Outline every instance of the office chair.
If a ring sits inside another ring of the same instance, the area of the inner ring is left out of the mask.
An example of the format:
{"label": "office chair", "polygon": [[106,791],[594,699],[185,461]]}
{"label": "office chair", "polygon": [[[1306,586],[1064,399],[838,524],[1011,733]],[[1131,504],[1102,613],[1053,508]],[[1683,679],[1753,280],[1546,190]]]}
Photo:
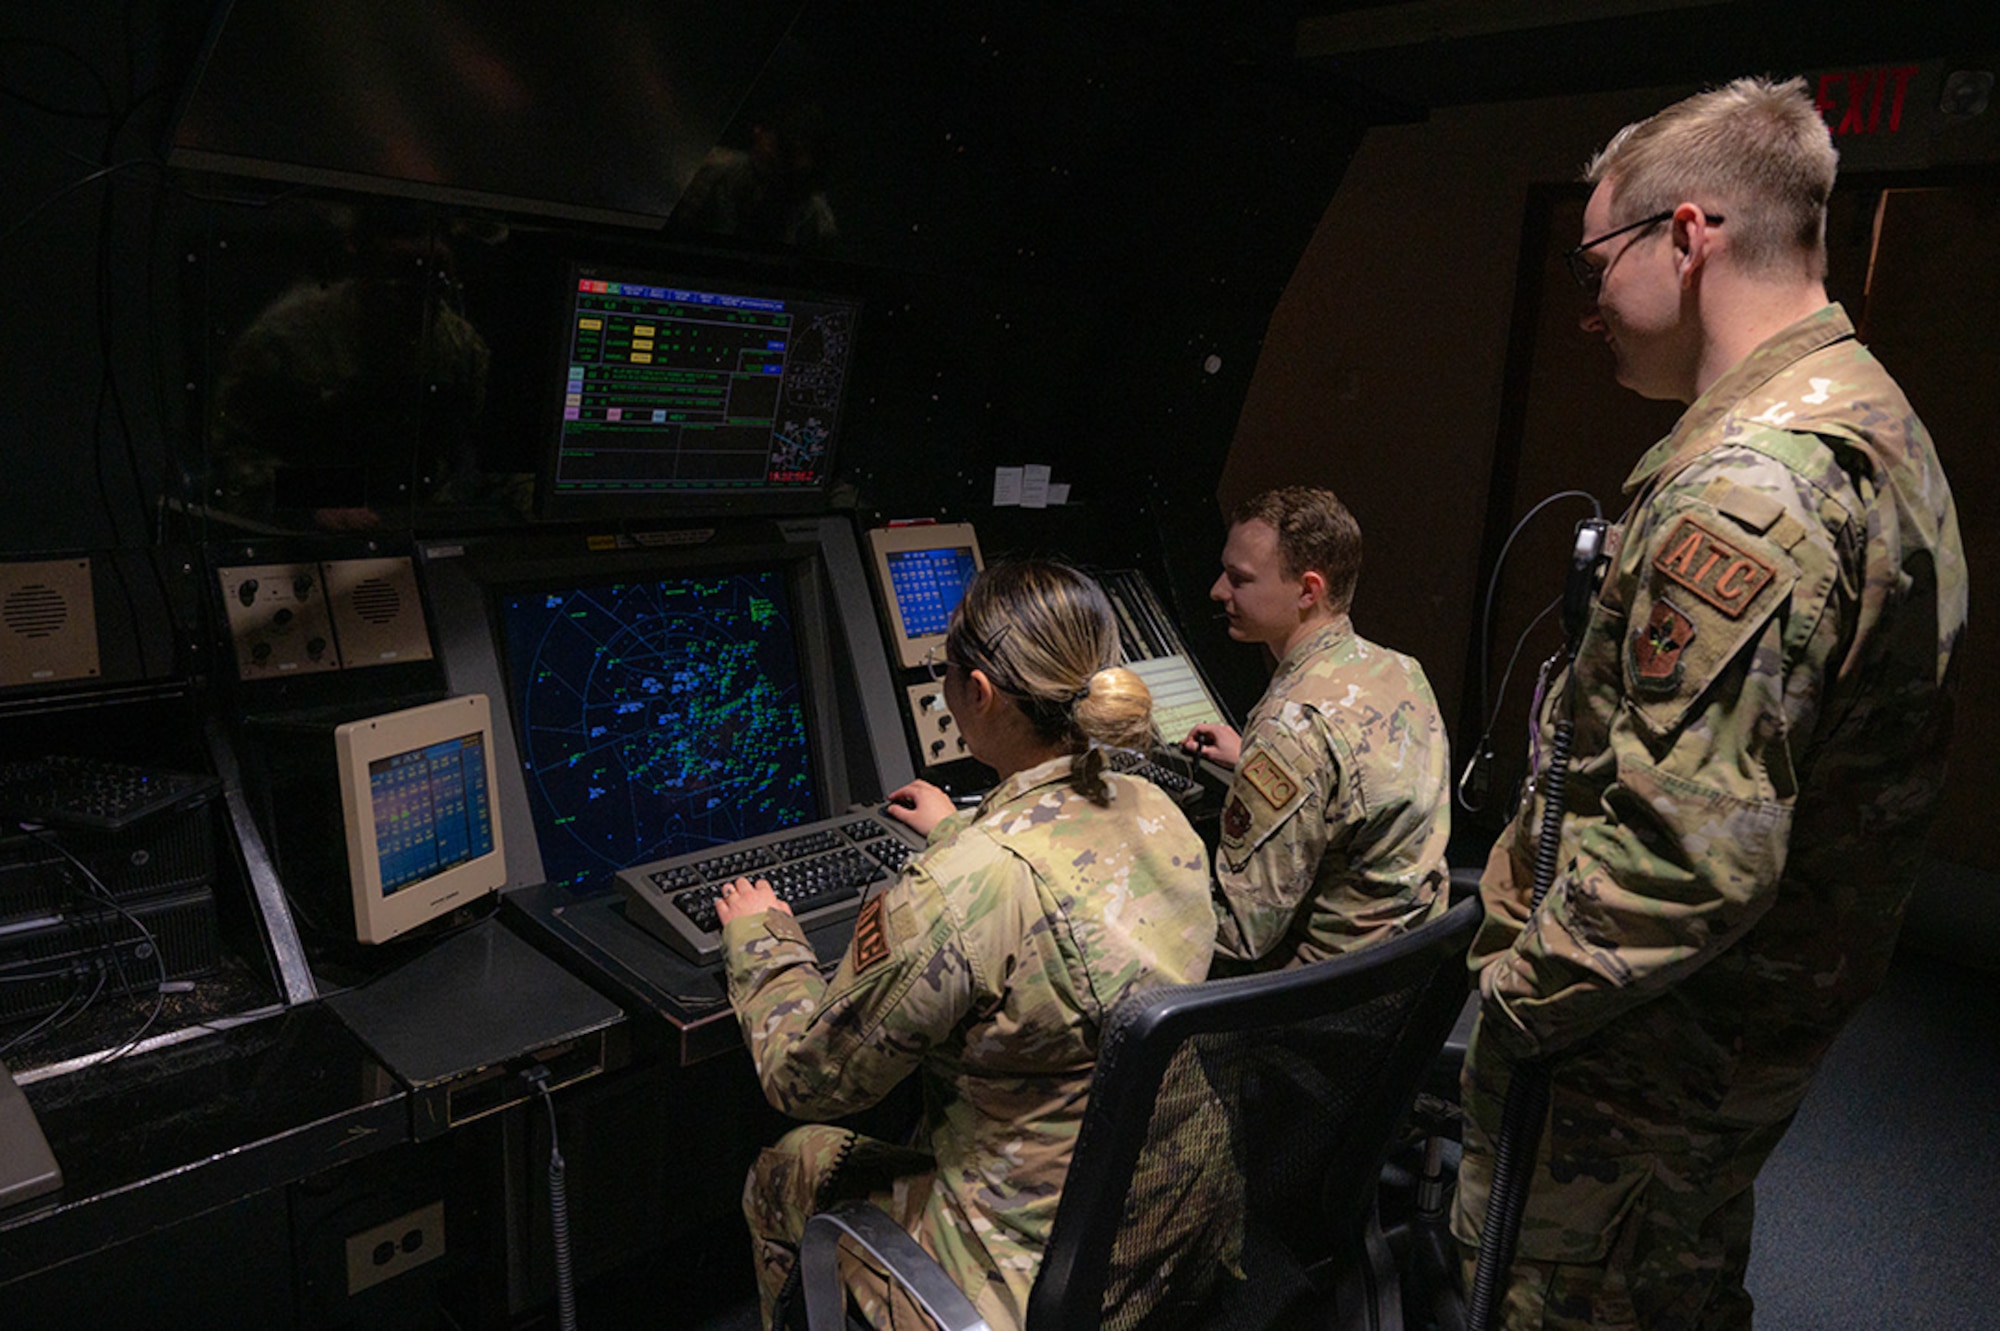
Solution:
{"label": "office chair", "polygon": [[[1462,1149],[1463,1127],[1460,1109],[1460,1078],[1479,1004],[1477,989],[1469,988],[1461,1010],[1420,1082],[1400,1146],[1393,1151],[1381,1180],[1377,1211],[1396,1267],[1402,1278],[1406,1324],[1417,1331],[1465,1331],[1465,1310],[1460,1278],[1460,1250],[1448,1227],[1452,1198]],[[1482,868],[1453,866],[1449,872],[1449,899],[1455,906],[1469,899],[1477,901]]]}
{"label": "office chair", "polygon": [[[1375,1187],[1403,1117],[1465,1002],[1468,982],[1464,962],[1481,910],[1476,898],[1403,937],[1299,969],[1152,990],[1121,1003],[1106,1027],[1077,1146],[1026,1314],[1026,1331],[1235,1331],[1239,1328],[1320,1326],[1342,1331],[1401,1331],[1400,1281],[1375,1216]],[[811,1217],[801,1243],[800,1272],[809,1331],[836,1331],[846,1325],[847,1301],[836,1267],[842,1238],[871,1254],[944,1331],[975,1331],[985,1325],[968,1299],[885,1212],[852,1201]],[[1172,1199],[1190,1191],[1205,1198],[1199,1212]],[[1221,1186],[1199,1189],[1196,1172]]]}

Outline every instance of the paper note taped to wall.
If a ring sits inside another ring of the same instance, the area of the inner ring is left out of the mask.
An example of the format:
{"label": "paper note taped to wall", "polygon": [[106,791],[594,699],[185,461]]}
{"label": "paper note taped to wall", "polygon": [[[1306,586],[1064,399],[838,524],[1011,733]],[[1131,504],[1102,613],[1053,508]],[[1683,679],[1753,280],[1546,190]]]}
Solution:
{"label": "paper note taped to wall", "polygon": [[1028,464],[1022,468],[1023,476],[1020,505],[1027,508],[1045,508],[1049,501],[1049,481],[1051,468],[1044,464]]}
{"label": "paper note taped to wall", "polygon": [[1069,501],[1072,486],[1068,483],[1055,483],[1050,480],[1052,467],[1046,464],[1027,464],[1023,466],[995,468],[992,504],[997,507],[1010,506],[1037,508],[1063,505]]}

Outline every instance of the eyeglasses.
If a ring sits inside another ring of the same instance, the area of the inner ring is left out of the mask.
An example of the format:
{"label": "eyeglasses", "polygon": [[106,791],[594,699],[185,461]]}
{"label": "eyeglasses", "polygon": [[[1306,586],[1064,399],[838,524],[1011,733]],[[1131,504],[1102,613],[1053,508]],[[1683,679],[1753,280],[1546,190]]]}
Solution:
{"label": "eyeglasses", "polygon": [[[1581,290],[1594,297],[1601,285],[1604,269],[1586,262],[1585,252],[1619,236],[1635,231],[1651,227],[1671,219],[1677,210],[1669,209],[1617,228],[1586,241],[1563,254],[1562,259],[1569,274]],[[1725,219],[1720,216],[1703,214],[1705,222],[1710,225],[1721,225]]]}
{"label": "eyeglasses", "polygon": [[945,656],[943,645],[939,644],[927,650],[920,659],[920,663],[927,671],[934,681],[943,681],[952,664]]}
{"label": "eyeglasses", "polygon": [[[1011,622],[1001,624],[990,638],[983,641],[974,638],[970,644],[974,651],[974,661],[984,663],[981,667],[1000,691],[1021,696],[1018,691],[1000,682],[1000,675],[994,664],[994,656],[997,646],[1013,627]],[[928,672],[933,680],[942,682],[953,665],[969,670],[975,667],[948,659],[944,643],[926,650],[919,662]]]}

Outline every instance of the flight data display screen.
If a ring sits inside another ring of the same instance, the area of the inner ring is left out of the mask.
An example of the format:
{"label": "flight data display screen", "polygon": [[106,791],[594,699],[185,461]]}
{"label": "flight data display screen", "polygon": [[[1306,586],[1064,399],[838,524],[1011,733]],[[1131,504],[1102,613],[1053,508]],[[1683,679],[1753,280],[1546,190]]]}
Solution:
{"label": "flight data display screen", "polygon": [[832,298],[783,296],[672,284],[665,279],[579,268],[572,277],[567,364],[554,466],[548,487],[551,501],[653,496],[806,493],[824,489],[830,474],[858,307]]}
{"label": "flight data display screen", "polygon": [[371,804],[382,891],[385,896],[493,851],[492,809],[486,778],[484,736],[474,733],[369,762],[368,769]]}
{"label": "flight data display screen", "polygon": [[886,555],[890,586],[907,637],[916,638],[946,632],[951,615],[978,569],[973,550],[967,547],[892,552]]}
{"label": "flight data display screen", "polygon": [[617,869],[769,832],[821,817],[798,646],[785,573],[773,568],[504,592],[499,601],[512,705],[545,878],[573,887],[601,887]]}

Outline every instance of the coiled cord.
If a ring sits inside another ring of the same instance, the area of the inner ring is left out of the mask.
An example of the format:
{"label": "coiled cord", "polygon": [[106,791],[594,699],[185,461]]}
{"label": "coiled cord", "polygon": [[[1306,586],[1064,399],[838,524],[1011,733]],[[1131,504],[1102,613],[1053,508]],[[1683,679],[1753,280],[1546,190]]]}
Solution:
{"label": "coiled cord", "polygon": [[540,1092],[548,1113],[551,1142],[548,1172],[551,1223],[555,1266],[558,1324],[562,1331],[574,1331],[577,1325],[570,1229],[566,1193],[566,1165],[559,1148],[556,1115],[546,1069],[538,1066],[521,1075]]}
{"label": "coiled cord", "polygon": [[[1474,1331],[1488,1331],[1494,1324],[1499,1284],[1512,1264],[1525,1204],[1527,1173],[1537,1149],[1549,1100],[1550,1074],[1545,1062],[1526,1062],[1516,1068],[1508,1088],[1495,1153],[1492,1179],[1468,1307],[1467,1326]],[[1530,913],[1538,909],[1552,886],[1558,867],[1573,724],[1566,715],[1554,727],[1548,772],[1541,791],[1544,799],[1534,858]]]}

